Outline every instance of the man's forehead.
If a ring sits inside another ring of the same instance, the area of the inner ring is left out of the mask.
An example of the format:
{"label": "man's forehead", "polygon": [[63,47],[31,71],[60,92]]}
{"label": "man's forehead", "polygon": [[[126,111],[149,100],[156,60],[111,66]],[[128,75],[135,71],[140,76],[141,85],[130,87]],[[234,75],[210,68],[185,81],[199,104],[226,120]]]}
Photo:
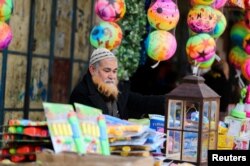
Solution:
{"label": "man's forehead", "polygon": [[108,58],[104,59],[100,61],[100,65],[105,66],[117,66],[117,59],[115,58]]}

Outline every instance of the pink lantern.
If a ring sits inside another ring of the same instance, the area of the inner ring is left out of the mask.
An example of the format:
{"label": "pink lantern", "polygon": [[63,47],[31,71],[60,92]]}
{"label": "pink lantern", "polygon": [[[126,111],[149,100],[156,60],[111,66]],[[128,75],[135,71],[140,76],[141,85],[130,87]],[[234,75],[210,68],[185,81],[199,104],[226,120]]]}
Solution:
{"label": "pink lantern", "polygon": [[0,36],[0,49],[4,49],[7,48],[11,41],[13,37],[12,32],[10,27],[7,23],[3,22],[0,22],[0,33],[1,31]]}
{"label": "pink lantern", "polygon": [[107,21],[115,22],[121,19],[124,15],[126,11],[126,6],[124,0],[96,0],[95,5],[95,12],[102,20]]}

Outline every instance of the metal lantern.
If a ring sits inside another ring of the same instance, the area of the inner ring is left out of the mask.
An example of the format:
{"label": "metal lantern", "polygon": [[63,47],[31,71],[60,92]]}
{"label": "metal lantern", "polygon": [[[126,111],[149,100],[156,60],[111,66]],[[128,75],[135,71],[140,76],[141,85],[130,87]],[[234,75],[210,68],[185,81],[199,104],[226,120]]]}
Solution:
{"label": "metal lantern", "polygon": [[220,96],[204,83],[204,77],[193,76],[186,76],[181,84],[167,95],[167,103],[165,119],[165,131],[167,135],[166,152],[166,157],[171,160],[178,161],[183,161],[195,164],[196,165],[207,165],[207,160],[208,150],[212,150],[217,149],[217,136],[218,130],[219,112]]}

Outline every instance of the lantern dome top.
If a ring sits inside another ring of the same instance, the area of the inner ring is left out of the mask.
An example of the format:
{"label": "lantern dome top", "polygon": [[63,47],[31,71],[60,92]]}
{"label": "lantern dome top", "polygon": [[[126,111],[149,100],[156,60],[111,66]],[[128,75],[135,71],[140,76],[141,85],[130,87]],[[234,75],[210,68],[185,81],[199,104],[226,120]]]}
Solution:
{"label": "lantern dome top", "polygon": [[169,93],[166,96],[169,98],[193,98],[197,99],[208,98],[219,98],[220,96],[213,90],[204,83],[205,79],[202,77],[200,76],[190,75],[184,77],[180,85],[178,86]]}

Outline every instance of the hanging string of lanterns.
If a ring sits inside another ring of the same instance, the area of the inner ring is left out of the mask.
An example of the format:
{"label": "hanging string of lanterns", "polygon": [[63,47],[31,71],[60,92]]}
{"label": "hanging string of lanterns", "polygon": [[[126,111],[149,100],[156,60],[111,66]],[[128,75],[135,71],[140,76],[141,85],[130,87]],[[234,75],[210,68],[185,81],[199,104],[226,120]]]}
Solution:
{"label": "hanging string of lanterns", "polygon": [[124,15],[126,11],[126,6],[124,0],[96,0],[95,3],[95,12],[99,17],[99,18],[103,20],[93,27],[93,28],[90,34],[90,42],[93,47],[97,48],[102,47],[106,48],[110,50],[116,49],[121,43],[123,35],[120,27],[116,22],[120,20]]}
{"label": "hanging string of lanterns", "polygon": [[241,78],[241,74],[242,74],[244,78],[250,81],[250,67],[249,69],[250,63],[250,12],[250,1],[248,0],[239,0],[237,1],[233,0],[229,0],[229,4],[232,6],[237,8],[241,10],[244,15],[244,17],[234,24],[231,29],[230,34],[230,38],[232,43],[232,47],[228,56],[229,56],[229,60],[230,64],[234,67],[236,72],[236,76],[234,77],[238,78],[239,85],[242,89],[243,88],[245,87],[244,83]]}
{"label": "hanging string of lanterns", "polygon": [[0,50],[7,48],[11,41],[13,37],[12,31],[10,26],[9,26],[7,22],[10,18],[12,13],[13,8],[13,4],[12,0],[1,0],[0,3]]}
{"label": "hanging string of lanterns", "polygon": [[148,36],[145,43],[146,51],[149,57],[156,61],[159,61],[153,67],[152,65],[153,68],[157,66],[158,65],[160,61],[164,61],[170,59],[174,54],[176,50],[177,46],[176,38],[175,37],[172,33],[168,32],[169,31],[175,28],[179,20],[180,14],[178,8],[178,6],[171,0],[153,0],[147,12],[147,17],[151,27],[155,29]]}
{"label": "hanging string of lanterns", "polygon": [[189,61],[193,66],[197,70],[194,70],[194,74],[198,74],[198,68],[203,69],[209,69],[212,65],[215,59],[221,60],[216,53],[216,39],[222,35],[225,30],[227,24],[226,19],[222,12],[220,10],[226,3],[227,0],[191,0],[190,2],[192,7],[188,13],[187,20],[187,24],[189,28],[190,36],[187,42],[186,47],[186,51]]}

